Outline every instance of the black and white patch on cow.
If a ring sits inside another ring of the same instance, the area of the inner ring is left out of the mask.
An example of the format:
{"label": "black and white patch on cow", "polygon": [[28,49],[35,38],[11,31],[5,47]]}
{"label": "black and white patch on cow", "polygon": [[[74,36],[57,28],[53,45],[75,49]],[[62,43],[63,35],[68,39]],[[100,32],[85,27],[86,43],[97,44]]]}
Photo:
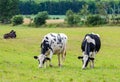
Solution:
{"label": "black and white patch on cow", "polygon": [[84,38],[81,46],[82,52],[82,56],[78,56],[78,59],[82,59],[83,64],[82,69],[85,69],[90,61],[90,67],[93,68],[94,68],[94,60],[95,56],[100,49],[101,45],[100,36],[98,34],[92,33],[90,34],[86,34]]}
{"label": "black and white patch on cow", "polygon": [[50,33],[46,35],[45,35],[43,39],[42,38],[41,47],[41,54],[37,56],[34,56],[35,59],[38,59],[39,63],[39,67],[43,67],[45,62],[48,60],[50,61],[50,66],[52,66],[51,61],[53,54],[57,54],[58,56],[58,65],[61,66],[61,57],[63,61],[64,60],[65,60],[66,53],[66,49],[67,39],[68,39],[66,35],[62,33],[56,34],[58,33]]}

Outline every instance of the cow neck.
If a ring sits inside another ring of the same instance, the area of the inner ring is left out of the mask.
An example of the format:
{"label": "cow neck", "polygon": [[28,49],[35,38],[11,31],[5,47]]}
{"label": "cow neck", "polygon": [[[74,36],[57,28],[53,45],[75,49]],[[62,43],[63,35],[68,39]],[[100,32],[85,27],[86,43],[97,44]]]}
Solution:
{"label": "cow neck", "polygon": [[85,46],[85,54],[89,56],[90,48],[90,43],[87,42]]}

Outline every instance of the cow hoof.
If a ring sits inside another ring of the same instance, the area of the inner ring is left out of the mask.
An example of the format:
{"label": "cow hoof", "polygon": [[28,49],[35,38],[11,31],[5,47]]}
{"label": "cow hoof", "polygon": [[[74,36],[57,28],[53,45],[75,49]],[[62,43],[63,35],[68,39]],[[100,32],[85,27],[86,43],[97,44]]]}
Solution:
{"label": "cow hoof", "polygon": [[62,65],[59,65],[59,67],[62,67]]}
{"label": "cow hoof", "polygon": [[94,65],[90,65],[91,70],[93,67],[94,69]]}
{"label": "cow hoof", "polygon": [[60,67],[62,67],[62,65],[60,64],[57,65]]}
{"label": "cow hoof", "polygon": [[49,66],[52,67],[54,66],[50,64]]}
{"label": "cow hoof", "polygon": [[82,68],[82,70],[85,70],[87,68]]}
{"label": "cow hoof", "polygon": [[44,68],[42,67],[37,67],[40,68]]}

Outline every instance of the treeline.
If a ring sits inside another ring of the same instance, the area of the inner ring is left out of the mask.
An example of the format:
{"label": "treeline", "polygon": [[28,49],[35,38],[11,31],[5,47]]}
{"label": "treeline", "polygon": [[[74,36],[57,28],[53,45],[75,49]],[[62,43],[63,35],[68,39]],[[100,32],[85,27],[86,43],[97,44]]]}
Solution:
{"label": "treeline", "polygon": [[88,4],[86,5],[88,5],[88,9],[91,14],[97,14],[98,12],[97,7],[98,5],[99,7],[98,2],[101,2],[104,8],[108,14],[112,14],[112,13],[116,14],[120,14],[120,1],[104,1],[104,2],[99,0],[86,2],[84,1],[73,1],[75,2],[69,1],[59,1],[57,2],[53,1],[49,1],[38,3],[35,2],[30,0],[30,1],[25,2],[21,1],[19,2],[19,6],[20,14],[25,14],[23,15],[30,14],[37,14],[39,12],[43,11],[47,11],[49,14],[54,15],[63,15],[67,12],[66,11],[70,9],[74,12],[78,12],[82,9],[82,5]]}

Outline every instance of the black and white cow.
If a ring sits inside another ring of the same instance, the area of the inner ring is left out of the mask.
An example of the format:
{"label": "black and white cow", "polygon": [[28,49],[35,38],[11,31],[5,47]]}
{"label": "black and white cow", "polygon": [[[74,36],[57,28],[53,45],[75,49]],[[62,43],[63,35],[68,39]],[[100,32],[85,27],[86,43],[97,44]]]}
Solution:
{"label": "black and white cow", "polygon": [[[38,56],[34,56],[35,59],[38,59],[39,63],[39,67],[43,67],[45,62],[48,60],[50,61],[50,66],[52,66],[51,61],[53,54],[57,54],[58,56],[58,65],[61,66],[61,62],[60,53],[63,61],[64,60],[65,60],[66,53],[66,49],[67,39],[68,39],[66,35],[62,33],[56,34],[58,33],[50,33],[46,35],[45,35],[41,43],[41,54]],[[49,54],[49,58],[48,56]]]}
{"label": "black and white cow", "polygon": [[78,59],[82,59],[83,64],[82,69],[85,69],[90,61],[90,67],[93,68],[94,68],[94,60],[95,56],[100,49],[101,45],[100,36],[97,34],[92,33],[90,34],[86,34],[83,40],[81,47],[82,51],[82,55],[84,56],[78,56]]}

